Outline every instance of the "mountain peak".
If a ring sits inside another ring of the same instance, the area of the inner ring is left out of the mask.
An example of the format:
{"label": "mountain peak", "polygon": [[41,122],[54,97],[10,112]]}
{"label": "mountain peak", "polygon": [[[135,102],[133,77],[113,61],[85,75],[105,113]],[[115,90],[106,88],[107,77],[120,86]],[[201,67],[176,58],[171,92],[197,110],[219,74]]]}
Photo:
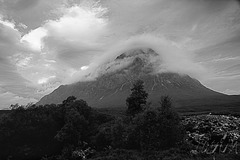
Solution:
{"label": "mountain peak", "polygon": [[158,55],[153,49],[149,48],[139,48],[137,49],[131,49],[123,53],[116,58],[116,60],[124,59],[126,58],[140,56],[144,56],[142,55],[149,56],[158,56]]}
{"label": "mountain peak", "polygon": [[97,79],[98,79],[103,76],[114,74],[124,73],[128,75],[130,74],[132,75],[136,75],[149,73],[153,73],[159,64],[160,60],[160,56],[153,50],[149,48],[141,48],[137,49],[131,49],[121,54],[111,61],[109,61],[99,66],[93,74],[97,73]]}
{"label": "mountain peak", "polygon": [[38,104],[54,103],[58,103],[72,95],[85,100],[91,105],[95,107],[125,106],[126,97],[130,94],[130,90],[135,80],[140,79],[144,81],[145,88],[149,95],[149,100],[158,105],[158,101],[161,95],[168,95],[172,97],[177,101],[183,101],[187,99],[202,99],[214,96],[222,96],[222,94],[212,91],[201,84],[198,80],[194,79],[187,75],[180,75],[177,73],[160,73],[156,70],[161,64],[161,58],[154,50],[147,48],[145,49],[135,49],[129,50],[116,57],[113,61],[104,64],[98,68],[97,72],[100,73],[97,78],[92,81],[80,82],[60,87],[52,93],[42,98]]}

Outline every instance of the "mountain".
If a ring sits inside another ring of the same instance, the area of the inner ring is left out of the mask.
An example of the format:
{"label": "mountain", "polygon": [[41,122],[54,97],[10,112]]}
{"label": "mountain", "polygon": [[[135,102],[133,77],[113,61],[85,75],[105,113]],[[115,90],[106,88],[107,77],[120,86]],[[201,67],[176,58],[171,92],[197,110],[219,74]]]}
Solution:
{"label": "mountain", "polygon": [[93,107],[119,107],[126,106],[125,100],[129,96],[131,87],[135,80],[140,79],[144,81],[145,90],[149,93],[149,101],[154,105],[158,105],[162,95],[167,95],[171,96],[177,106],[198,105],[204,106],[209,105],[215,105],[217,104],[222,105],[232,103],[232,102],[240,104],[239,97],[237,96],[230,96],[219,93],[205,87],[198,80],[186,75],[181,75],[181,74],[163,71],[159,73],[157,72],[161,66],[161,60],[158,54],[153,49],[134,49],[123,53],[115,58],[113,61],[98,67],[99,76],[95,80],[83,82],[79,82],[68,85],[62,85],[48,95],[44,96],[37,104],[39,105],[43,104],[60,103],[69,96],[73,95],[80,99],[86,100],[88,104]]}

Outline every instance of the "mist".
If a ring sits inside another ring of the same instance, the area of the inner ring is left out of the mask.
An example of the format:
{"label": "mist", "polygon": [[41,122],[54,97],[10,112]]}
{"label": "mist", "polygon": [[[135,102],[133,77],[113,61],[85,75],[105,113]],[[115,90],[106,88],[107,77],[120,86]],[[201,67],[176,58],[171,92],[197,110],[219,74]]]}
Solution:
{"label": "mist", "polygon": [[[86,70],[80,70],[74,73],[67,81],[67,83],[72,83],[80,81],[90,81],[94,80],[99,76],[107,73],[116,71],[125,67],[132,62],[128,59],[124,59],[119,62],[114,61],[116,57],[130,50],[139,49],[146,49],[148,48],[153,50],[159,55],[159,59],[151,63],[159,63],[158,65],[154,65],[156,73],[171,72],[182,74],[186,74],[191,76],[195,78],[200,78],[209,74],[207,70],[202,66],[194,61],[194,54],[177,46],[172,42],[160,37],[155,36],[150,34],[141,34],[143,35],[134,36],[124,41],[120,41],[119,43],[112,47],[106,52],[100,56],[96,56],[90,63],[90,64]],[[107,70],[105,69],[111,67],[111,70]]]}

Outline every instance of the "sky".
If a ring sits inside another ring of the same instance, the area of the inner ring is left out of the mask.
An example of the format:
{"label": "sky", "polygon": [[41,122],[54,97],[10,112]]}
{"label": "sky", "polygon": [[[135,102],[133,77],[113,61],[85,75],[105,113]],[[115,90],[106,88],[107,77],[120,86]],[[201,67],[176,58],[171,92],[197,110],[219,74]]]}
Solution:
{"label": "sky", "polygon": [[170,71],[188,74],[212,90],[231,95],[240,94],[240,1],[232,0],[121,0],[8,0],[0,0],[0,109],[8,108],[12,104],[20,103],[24,105],[30,102],[36,102],[43,96],[50,93],[60,85],[72,83],[85,80],[84,75],[94,72],[93,79],[100,75],[96,72],[101,65],[108,63],[124,51],[140,47],[152,48],[161,56],[165,69]]}

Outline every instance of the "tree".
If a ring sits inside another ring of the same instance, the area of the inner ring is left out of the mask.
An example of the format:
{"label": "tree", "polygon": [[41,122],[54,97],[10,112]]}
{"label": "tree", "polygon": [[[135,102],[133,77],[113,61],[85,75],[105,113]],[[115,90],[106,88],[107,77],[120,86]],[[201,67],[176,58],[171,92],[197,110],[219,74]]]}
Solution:
{"label": "tree", "polygon": [[172,102],[171,97],[167,96],[162,96],[161,99],[160,103],[161,107],[159,109],[162,113],[165,116],[169,119],[171,119],[178,123],[180,121],[180,117],[176,111],[174,110]]}
{"label": "tree", "polygon": [[133,115],[134,115],[142,111],[143,111],[144,104],[145,106],[147,102],[148,93],[144,90],[144,82],[142,80],[138,80],[133,84],[133,88],[131,89],[132,93],[130,95],[126,100],[126,103],[128,107],[127,112],[128,114]]}
{"label": "tree", "polygon": [[64,125],[55,137],[55,138],[61,142],[63,142],[70,145],[70,144],[75,146],[79,144],[77,143],[84,141],[84,138],[85,140],[87,134],[89,134],[89,120],[91,113],[91,109],[88,105],[84,100],[75,100],[77,99],[73,96],[69,96],[65,101],[64,99],[63,104],[67,105],[64,116],[65,123]]}
{"label": "tree", "polygon": [[[163,150],[168,149],[172,147],[177,147],[178,143],[183,141],[184,133],[183,127],[181,124],[180,118],[177,112],[175,112],[172,105],[171,100],[168,96],[166,96],[161,98],[161,106],[157,109],[148,109],[143,112],[140,114],[136,115],[133,119],[132,126],[133,126],[132,133],[130,133],[131,137],[129,135],[129,140],[133,139],[135,143],[135,146],[139,146],[141,150]],[[137,149],[139,148],[134,148]]]}
{"label": "tree", "polygon": [[76,99],[76,97],[74,96],[69,96],[67,99],[62,102],[62,104],[67,105],[65,104],[69,104],[75,101]]}
{"label": "tree", "polygon": [[161,105],[160,109],[163,113],[167,113],[167,112],[171,111],[172,107],[172,101],[170,97],[168,96],[162,96],[160,101],[160,105]]}

